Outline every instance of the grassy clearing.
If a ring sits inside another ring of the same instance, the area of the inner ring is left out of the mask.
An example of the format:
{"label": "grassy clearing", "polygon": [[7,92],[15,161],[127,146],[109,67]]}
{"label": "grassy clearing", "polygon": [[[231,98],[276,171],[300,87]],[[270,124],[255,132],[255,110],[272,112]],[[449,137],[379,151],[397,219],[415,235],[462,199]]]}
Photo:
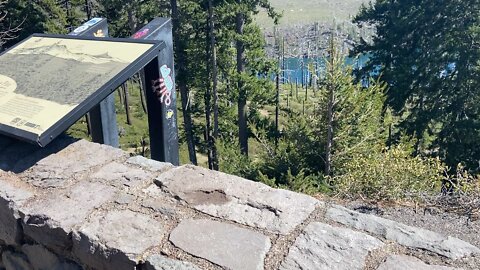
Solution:
{"label": "grassy clearing", "polygon": [[[362,3],[368,3],[368,0],[297,0],[291,1],[285,0],[270,0],[270,2],[277,11],[284,14],[280,22],[280,26],[289,26],[301,24],[307,24],[317,22],[323,22],[330,23],[334,21],[342,21],[347,20],[352,16],[356,14]],[[261,10],[256,19],[260,26],[264,28],[269,28],[273,27],[273,22],[268,17],[265,11]]]}
{"label": "grassy clearing", "polygon": [[[130,106],[132,125],[127,125],[125,110],[121,104],[118,92],[114,93],[116,102],[117,122],[120,133],[120,148],[132,154],[142,154],[143,151],[142,140],[149,141],[149,136],[147,115],[144,112],[141,105],[139,87],[131,83],[129,88],[130,98]],[[279,123],[280,121],[280,130],[287,123],[288,119],[287,115],[290,111],[302,113],[305,106],[305,116],[314,114],[314,109],[318,101],[313,90],[309,88],[307,101],[305,101],[305,90],[299,86],[298,95],[298,99],[294,86],[292,93],[290,85],[284,85],[281,90]],[[88,134],[86,120],[84,116],[80,120],[67,130],[67,134],[73,137],[91,140]],[[249,155],[254,158],[261,152],[263,146],[254,138],[249,138]],[[189,164],[188,150],[185,142],[180,142],[180,164]],[[273,122],[275,118],[275,106],[268,105],[261,108],[262,115],[266,117]],[[203,153],[197,150],[197,159],[200,166],[207,167],[207,156]],[[178,123],[180,130],[180,137],[183,136],[182,116],[179,108]],[[203,119],[195,119],[195,122],[203,123]],[[146,155],[149,156],[148,149]]]}

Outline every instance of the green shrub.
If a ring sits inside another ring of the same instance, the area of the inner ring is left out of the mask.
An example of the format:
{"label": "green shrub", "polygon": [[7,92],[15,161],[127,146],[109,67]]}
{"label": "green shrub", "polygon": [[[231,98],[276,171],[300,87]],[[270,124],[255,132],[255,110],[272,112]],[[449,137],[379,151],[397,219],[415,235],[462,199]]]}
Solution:
{"label": "green shrub", "polygon": [[381,152],[367,155],[361,154],[354,155],[352,159],[345,163],[340,173],[330,179],[336,190],[343,197],[382,200],[396,200],[403,199],[407,197],[416,198],[421,194],[430,193],[439,193],[443,176],[444,167],[438,158],[428,158],[412,157],[410,146],[401,144]]}

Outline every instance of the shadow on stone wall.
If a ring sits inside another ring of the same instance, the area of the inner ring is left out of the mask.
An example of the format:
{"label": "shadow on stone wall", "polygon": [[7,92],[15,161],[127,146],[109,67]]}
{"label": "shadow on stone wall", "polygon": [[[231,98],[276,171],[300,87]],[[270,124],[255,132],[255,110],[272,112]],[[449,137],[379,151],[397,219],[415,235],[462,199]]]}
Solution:
{"label": "shadow on stone wall", "polygon": [[17,174],[26,171],[42,159],[63,149],[74,142],[78,141],[78,139],[65,135],[62,135],[58,137],[46,147],[42,148],[38,146],[10,138],[0,135],[0,170],[12,172]]}

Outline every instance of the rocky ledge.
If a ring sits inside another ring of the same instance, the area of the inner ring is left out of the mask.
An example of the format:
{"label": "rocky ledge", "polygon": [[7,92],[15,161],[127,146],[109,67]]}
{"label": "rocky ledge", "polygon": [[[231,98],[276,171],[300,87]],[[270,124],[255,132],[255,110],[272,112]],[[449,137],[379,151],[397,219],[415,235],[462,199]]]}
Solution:
{"label": "rocky ledge", "polygon": [[273,188],[241,178],[188,165],[177,167],[139,157],[130,157],[124,152],[107,146],[64,138],[58,139],[46,148],[42,149],[0,137],[0,269],[109,269],[113,270],[132,269],[242,269],[379,269],[476,269],[480,252],[479,248],[459,239],[431,231],[406,225],[387,219],[357,212],[301,194]]}

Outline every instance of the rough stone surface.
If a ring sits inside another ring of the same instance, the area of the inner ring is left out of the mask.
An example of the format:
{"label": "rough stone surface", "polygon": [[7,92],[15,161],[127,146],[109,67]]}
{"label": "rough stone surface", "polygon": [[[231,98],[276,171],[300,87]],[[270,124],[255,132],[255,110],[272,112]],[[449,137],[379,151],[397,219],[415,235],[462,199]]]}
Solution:
{"label": "rough stone surface", "polygon": [[84,140],[81,140],[70,145],[64,149],[41,160],[32,168],[28,175],[27,181],[36,186],[46,188],[65,187],[75,181],[83,174],[95,167],[103,165],[126,156],[124,152],[120,150],[109,146],[90,143]]}
{"label": "rough stone surface", "polygon": [[285,190],[277,190],[260,183],[250,181],[237,177],[197,167],[187,165],[170,170],[163,174],[155,181],[162,186],[191,205],[196,209],[213,216],[226,219],[254,227],[263,228],[276,233],[287,234],[291,232],[309,216],[319,203],[315,198]]}
{"label": "rough stone surface", "polygon": [[156,254],[148,257],[144,266],[144,270],[200,270],[200,268],[198,268],[194,265],[190,263],[172,259]]}
{"label": "rough stone surface", "polygon": [[204,219],[200,220],[195,220],[189,219],[181,222],[172,232],[169,239],[174,245],[195,256],[206,259],[214,263],[229,269],[237,270],[263,269],[264,261],[266,254],[271,246],[270,239],[264,235],[256,232],[229,224]]}
{"label": "rough stone surface", "polygon": [[20,217],[20,213],[18,212],[18,208],[34,195],[33,191],[24,186],[18,178],[10,174],[0,171],[0,241],[2,241],[9,245],[15,245],[20,243],[22,236],[22,229],[19,222]]}
{"label": "rough stone surface", "polygon": [[54,254],[46,249],[40,245],[22,245],[22,251],[27,257],[34,270],[81,270],[81,267],[75,264],[62,261]]}
{"label": "rough stone surface", "polygon": [[[23,143],[9,149],[9,150],[13,151],[12,155],[16,155],[16,158],[12,158],[12,156],[8,159],[12,165],[8,170],[17,173],[21,173],[27,170],[35,165],[39,161],[46,157],[58,152],[67,147],[71,144],[75,143],[76,139],[71,138],[67,136],[61,136],[51,143],[50,143],[48,147],[44,148]],[[23,156],[18,154],[23,152]]]}
{"label": "rough stone surface", "polygon": [[102,183],[80,182],[72,187],[69,191],[59,192],[61,193],[54,192],[41,198],[25,207],[26,214],[24,218],[25,227],[24,225],[25,234],[40,243],[52,249],[59,251],[63,250],[71,246],[71,241],[69,235],[76,224],[85,220],[92,211],[97,207],[112,199],[115,194],[115,189]]}
{"label": "rough stone surface", "polygon": [[162,172],[170,169],[174,167],[172,164],[168,163],[161,162],[145,158],[146,157],[140,156],[136,156],[129,158],[127,161],[128,164],[136,165],[153,172]]}
{"label": "rough stone surface", "polygon": [[112,211],[105,213],[97,213],[89,222],[85,224],[77,231],[73,232],[73,249],[74,253],[83,263],[98,269],[109,269],[113,270],[134,269],[136,265],[139,261],[139,257],[148,249],[160,243],[164,234],[163,224],[145,215],[128,210]]}
{"label": "rough stone surface", "polygon": [[92,179],[97,179],[109,182],[114,185],[119,186],[134,187],[153,181],[154,177],[152,174],[140,169],[132,168],[122,164],[116,162],[112,162],[102,167],[99,171],[92,175]]}
{"label": "rough stone surface", "polygon": [[10,252],[11,251],[6,251],[2,253],[2,260],[5,266],[6,270],[33,270],[33,268],[28,261],[27,257],[23,254]]}
{"label": "rough stone surface", "polygon": [[433,265],[429,265],[414,257],[402,255],[392,255],[387,258],[386,261],[381,264],[377,270],[404,270],[408,269],[423,270],[460,270],[460,268],[454,268],[445,266]]}
{"label": "rough stone surface", "polygon": [[[440,230],[443,235],[336,207],[331,208],[311,197],[284,190],[277,190],[245,179],[191,166],[177,167],[139,157],[128,158],[128,154],[113,148],[70,138],[60,138],[43,148],[0,137],[0,270],[56,270],[99,269],[103,270],[200,269],[211,270],[228,269],[356,269],[365,265],[367,270],[382,265],[388,269],[399,266],[409,269],[435,269],[446,270],[442,264],[472,270],[480,269],[480,256],[467,256],[480,253],[478,248],[461,241]],[[402,257],[387,258],[393,254],[407,254],[421,259]],[[474,232],[480,223],[472,221],[468,225]],[[477,241],[471,236],[460,236],[467,241]],[[375,237],[388,239],[383,246]],[[325,219],[335,226],[322,224]]]}
{"label": "rough stone surface", "polygon": [[359,270],[363,269],[367,255],[373,250],[382,247],[384,244],[379,240],[371,236],[348,229],[330,226],[330,225],[316,222],[308,225],[305,229],[302,235],[297,238],[294,244],[291,248],[286,259],[279,269],[283,270],[306,269],[332,269]]}
{"label": "rough stone surface", "polygon": [[[0,270],[4,270],[5,269],[5,265],[4,265],[2,257],[3,249],[2,245],[0,243]],[[1,137],[0,139],[1,141]]]}
{"label": "rough stone surface", "polygon": [[389,240],[395,241],[402,245],[413,248],[417,248],[427,250],[452,259],[456,259],[475,254],[480,254],[480,249],[470,244],[459,239],[448,236],[444,236],[438,233],[423,229],[409,226],[390,220],[371,215],[359,213],[339,206],[335,206],[327,209],[326,217],[336,222],[377,235]]}

